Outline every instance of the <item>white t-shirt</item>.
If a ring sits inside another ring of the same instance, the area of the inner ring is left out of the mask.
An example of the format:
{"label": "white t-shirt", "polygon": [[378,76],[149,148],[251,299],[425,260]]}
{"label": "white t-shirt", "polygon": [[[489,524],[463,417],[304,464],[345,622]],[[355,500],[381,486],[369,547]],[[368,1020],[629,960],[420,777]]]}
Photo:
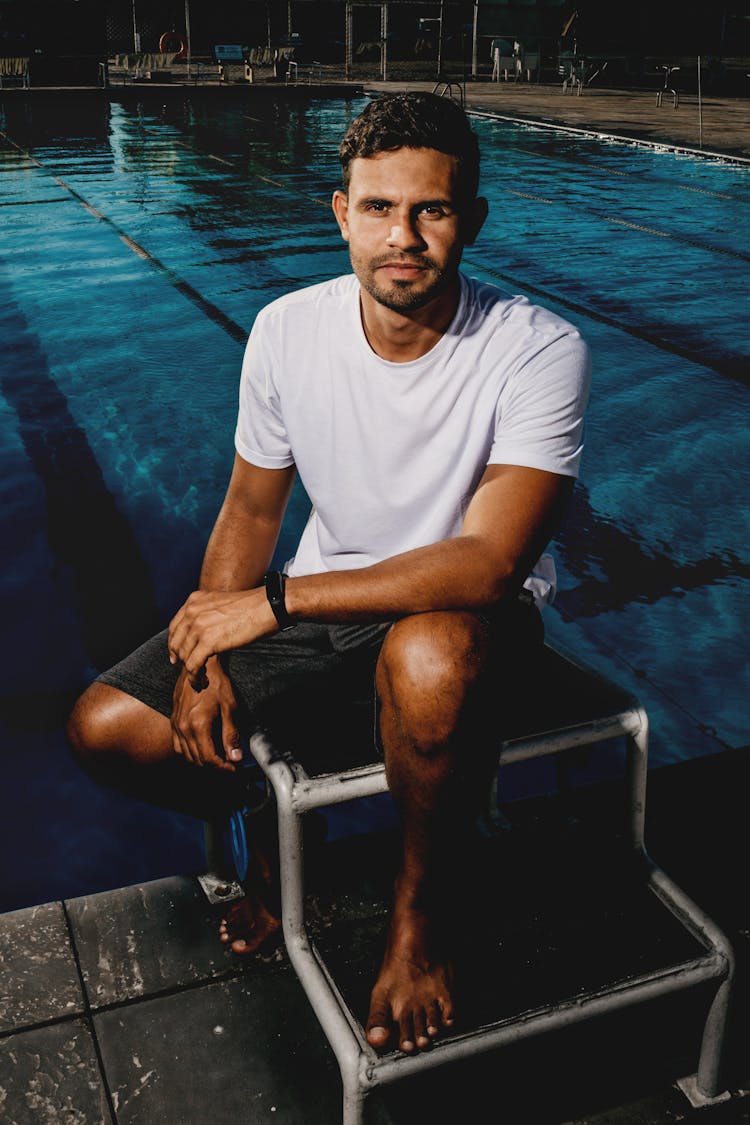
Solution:
{"label": "white t-shirt", "polygon": [[[295,465],[313,506],[295,555],[285,568],[290,576],[363,567],[408,550],[458,535],[469,503],[488,463],[523,465],[575,477],[582,451],[583,419],[590,382],[589,350],[576,329],[544,308],[462,275],[460,302],[453,321],[436,345],[423,357],[403,364],[386,361],[372,351],[361,324],[358,280],[352,274],[282,296],[259,311],[247,345],[242,370],[235,448],[243,459],[260,467],[279,468]],[[526,582],[540,601],[551,600],[555,571],[546,555]]]}

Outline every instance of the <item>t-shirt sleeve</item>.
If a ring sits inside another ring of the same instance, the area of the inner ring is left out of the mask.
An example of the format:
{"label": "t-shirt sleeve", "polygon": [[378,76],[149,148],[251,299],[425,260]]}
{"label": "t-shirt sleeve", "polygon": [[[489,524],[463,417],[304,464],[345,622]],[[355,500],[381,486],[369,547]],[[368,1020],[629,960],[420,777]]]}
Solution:
{"label": "t-shirt sleeve", "polygon": [[245,349],[240,379],[238,419],[235,434],[235,448],[242,458],[252,464],[265,468],[284,468],[293,464],[294,460],[282,415],[280,399],[276,381],[278,362],[273,364],[273,350],[264,309],[256,319]]}
{"label": "t-shirt sleeve", "polygon": [[569,476],[578,476],[584,437],[584,417],[591,384],[591,363],[589,349],[578,332],[570,326],[567,331],[554,334],[521,359],[500,396],[493,444],[488,463],[521,465]]}

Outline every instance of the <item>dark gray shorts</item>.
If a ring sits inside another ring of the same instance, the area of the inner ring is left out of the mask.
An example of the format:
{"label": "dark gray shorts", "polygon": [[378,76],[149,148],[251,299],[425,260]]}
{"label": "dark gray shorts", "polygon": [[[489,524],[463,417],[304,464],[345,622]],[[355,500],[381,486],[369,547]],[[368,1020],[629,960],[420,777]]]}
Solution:
{"label": "dark gray shorts", "polygon": [[[371,756],[373,741],[377,747],[377,702],[374,689],[374,674],[380,650],[392,622],[345,625],[325,625],[303,622],[290,630],[280,632],[222,655],[221,660],[231,680],[240,709],[239,727],[249,734],[258,729],[267,730],[279,750],[292,752],[310,768],[325,757],[326,769],[357,764]],[[540,614],[529,598],[524,595],[517,601],[490,608],[480,614],[490,633],[491,647],[486,676],[508,686],[507,698],[513,699],[533,673],[533,661],[542,644],[544,632]],[[134,697],[167,717],[171,715],[173,694],[180,668],[169,663],[166,629],[96,679]]]}

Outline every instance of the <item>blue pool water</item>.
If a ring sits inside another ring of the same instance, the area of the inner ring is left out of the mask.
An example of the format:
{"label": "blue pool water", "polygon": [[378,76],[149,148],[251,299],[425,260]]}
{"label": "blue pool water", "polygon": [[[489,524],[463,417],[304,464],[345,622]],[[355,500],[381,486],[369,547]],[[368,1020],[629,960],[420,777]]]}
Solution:
{"label": "blue pool water", "polygon": [[[235,97],[105,104],[94,98],[0,99],[0,308],[2,334],[0,454],[3,528],[2,641],[2,910],[200,867],[200,831],[192,821],[150,810],[93,786],[68,761],[60,729],[71,700],[94,675],[169,617],[195,583],[202,553],[228,479],[242,346],[258,308],[277,295],[346,270],[349,264],[329,209],[330,192],[338,184],[337,139],[364,99],[288,101]],[[744,166],[476,117],[491,219],[465,258],[466,271],[544,303],[580,326],[592,346],[595,376],[582,474],[568,519],[554,545],[561,592],[547,615],[548,636],[640,694],[651,715],[653,766],[747,744],[750,439],[746,420],[750,357],[750,171]],[[297,489],[279,547],[279,559],[288,556],[306,512],[306,497]]]}

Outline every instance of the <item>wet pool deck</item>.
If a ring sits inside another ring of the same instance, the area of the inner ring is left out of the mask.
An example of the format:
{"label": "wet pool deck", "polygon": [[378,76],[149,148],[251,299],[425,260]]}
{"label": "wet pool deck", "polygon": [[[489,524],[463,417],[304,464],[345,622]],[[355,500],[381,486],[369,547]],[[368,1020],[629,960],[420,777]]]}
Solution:
{"label": "wet pool deck", "polygon": [[[747,79],[747,97],[726,98],[702,96],[700,117],[697,94],[682,94],[676,109],[668,95],[657,108],[655,90],[628,90],[588,87],[581,96],[562,92],[562,86],[545,84],[502,82],[467,82],[465,88],[465,104],[467,109],[605,134],[667,147],[672,146],[709,153],[714,152],[750,161],[750,78]],[[375,83],[365,83],[368,90],[395,89],[434,89],[434,83]],[[451,89],[456,97],[462,84],[456,82]]]}
{"label": "wet pool deck", "polygon": [[[225,951],[215,938],[221,907],[210,904],[190,871],[154,882],[0,915],[0,1033],[5,1040],[0,1069],[0,1118],[9,1125],[116,1123],[120,1125],[203,1125],[210,1121],[283,1125],[337,1125],[340,1119],[339,1069],[284,954],[241,961]],[[651,772],[646,837],[652,855],[725,930],[736,949],[739,970],[726,1076],[729,1100],[693,1109],[674,1083],[696,1065],[701,998],[614,1018],[433,1072],[370,1097],[367,1119],[375,1125],[503,1122],[512,1125],[656,1125],[687,1120],[699,1125],[750,1123],[750,899],[748,885],[750,746]],[[576,791],[567,803],[556,797],[517,802],[508,808],[509,828],[487,846],[499,862],[496,895],[511,923],[501,968],[517,992],[518,981],[570,995],[582,973],[605,978],[613,960],[620,975],[644,953],[636,900],[603,891],[602,873],[620,795],[612,784]],[[696,97],[657,108],[653,92],[589,89],[579,98],[549,86],[479,83],[466,85],[469,109],[692,149],[699,147]],[[350,982],[364,995],[377,965],[375,947],[386,911],[389,839],[364,837],[327,845],[313,868],[313,910],[318,937],[348,962]],[[703,149],[750,160],[750,97],[703,101]],[[362,89],[432,88],[432,83],[367,83]],[[541,883],[554,892],[546,910],[532,892]],[[657,943],[668,954],[673,934],[660,933]]]}
{"label": "wet pool deck", "polygon": [[[223,907],[209,904],[192,872],[153,882],[0,915],[1,995],[0,1118],[9,1125],[44,1122],[203,1125],[209,1121],[286,1125],[334,1125],[341,1120],[338,1067],[283,951],[266,958],[237,959],[218,943],[215,929]],[[695,1068],[705,998],[697,994],[595,1022],[403,1081],[369,1098],[367,1120],[374,1125],[504,1121],[511,1125],[655,1125],[686,1120],[702,1125],[750,1121],[750,900],[747,874],[750,747],[651,771],[647,839],[652,855],[727,932],[738,954],[739,976],[725,1078],[731,1099],[694,1109],[674,1083]],[[497,1002],[538,1003],[539,995],[564,997],[583,985],[621,978],[649,961],[683,954],[684,934],[657,926],[626,881],[605,878],[617,870],[619,783],[611,782],[560,797],[537,797],[507,806],[508,824],[488,846],[497,879],[487,884],[504,917],[504,940],[493,978]],[[346,986],[366,999],[386,911],[392,840],[386,835],[327,843],[311,860],[311,915],[317,941],[346,968]]]}

